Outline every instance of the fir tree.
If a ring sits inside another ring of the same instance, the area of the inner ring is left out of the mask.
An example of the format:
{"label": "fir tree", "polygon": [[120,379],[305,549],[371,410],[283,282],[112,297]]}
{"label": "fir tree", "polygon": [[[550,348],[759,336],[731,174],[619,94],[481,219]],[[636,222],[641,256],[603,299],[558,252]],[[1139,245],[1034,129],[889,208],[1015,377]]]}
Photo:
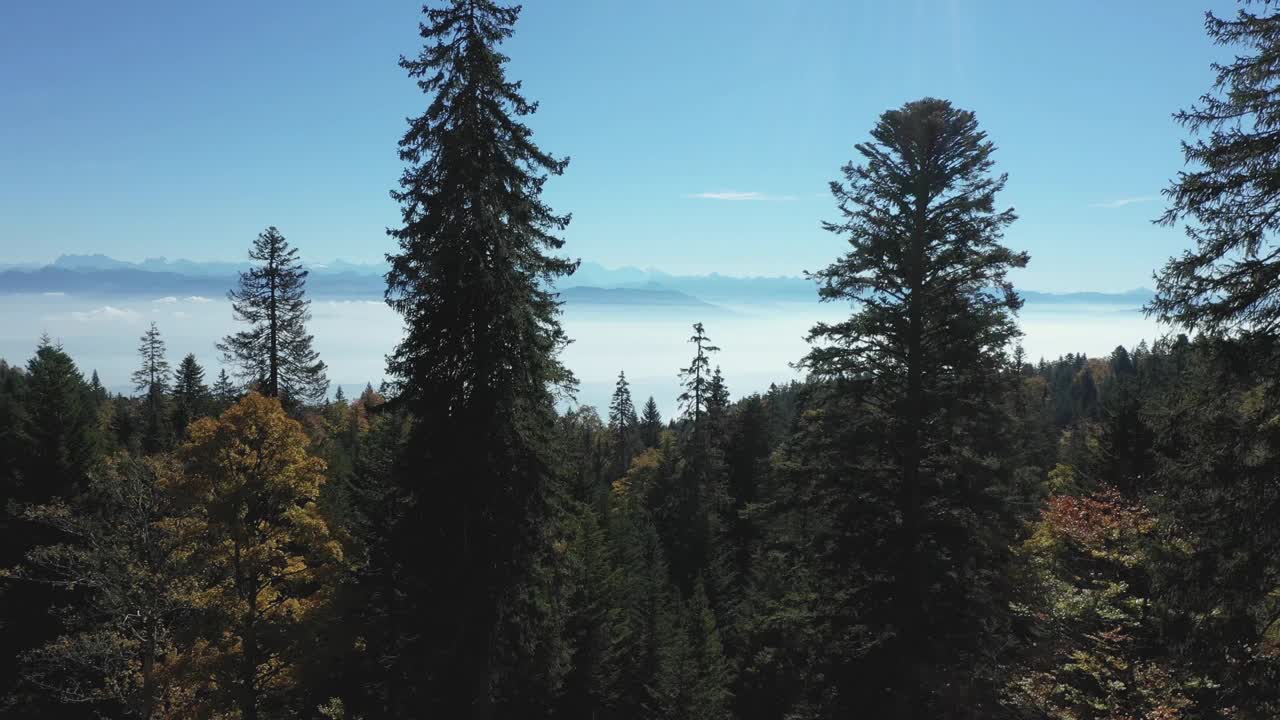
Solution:
{"label": "fir tree", "polygon": [[632,398],[624,372],[620,372],[610,404],[609,421],[609,428],[612,435],[616,454],[616,475],[621,475],[629,466],[638,442],[639,420],[636,414]]}
{"label": "fir tree", "polygon": [[730,403],[730,398],[727,385],[724,379],[718,364],[714,370],[708,388],[708,394],[706,406],[707,412],[707,418],[711,435],[717,442],[723,442],[723,436],[727,430],[726,421]]}
{"label": "fir tree", "polygon": [[658,446],[663,425],[661,416],[654,399],[651,395],[644,405],[640,419],[641,438],[645,447],[653,448]]}
{"label": "fir tree", "polygon": [[[1007,367],[1006,346],[1019,334],[1012,314],[1022,305],[1006,277],[1008,270],[1026,265],[1027,256],[1000,245],[1003,231],[1015,218],[1013,211],[995,209],[995,197],[1005,184],[1004,176],[991,176],[993,147],[973,115],[939,99],[924,99],[884,113],[872,131],[872,141],[855,146],[864,162],[843,167],[845,181],[830,184],[844,219],[825,228],[847,238],[851,250],[815,277],[823,300],[856,303],[857,311],[845,322],[816,324],[808,339],[816,345],[803,362],[817,377],[836,383],[840,393],[856,400],[856,405],[832,405],[831,410],[861,409],[840,421],[879,438],[844,473],[858,467],[864,489],[848,503],[874,499],[901,519],[878,549],[860,559],[864,568],[878,568],[888,584],[869,590],[861,619],[892,634],[868,657],[878,666],[895,668],[886,693],[853,701],[873,716],[908,718],[972,717],[995,703],[994,666],[982,666],[983,649],[1000,642],[999,617],[1008,600],[999,597],[998,566],[1004,547],[997,528],[1010,526],[1006,508],[990,503],[1011,470],[998,461],[1003,413],[1002,368]],[[847,538],[834,545],[867,550],[870,540]],[[860,686],[833,679],[841,693],[856,693]],[[872,531],[873,524],[850,530]]]}
{"label": "fir tree", "polygon": [[703,720],[729,720],[733,674],[730,662],[725,655],[717,620],[701,579],[695,585],[693,594],[688,605],[690,641],[696,671],[689,710],[680,717]]}
{"label": "fir tree", "polygon": [[253,384],[267,397],[279,397],[291,402],[316,402],[323,398],[328,388],[326,368],[313,347],[313,336],[307,333],[306,324],[310,319],[310,301],[304,296],[308,271],[303,268],[297,252],[275,227],[269,227],[255,239],[249,257],[260,264],[240,274],[239,287],[228,293],[236,319],[249,325],[249,329],[227,336],[217,346],[226,360],[239,368],[242,379]]}
{"label": "fir tree", "polygon": [[695,433],[699,432],[699,424],[711,398],[711,389],[712,375],[709,357],[711,353],[718,352],[719,348],[713,345],[706,334],[702,322],[693,324],[694,335],[689,338],[689,342],[695,344],[696,351],[689,367],[681,369],[679,373],[684,389],[678,399],[684,408],[686,417],[692,421]]}
{"label": "fir tree", "polygon": [[681,658],[688,651],[672,646],[685,644],[685,636],[680,633],[678,607],[674,599],[662,542],[646,507],[651,501],[645,497],[661,490],[658,478],[651,476],[665,474],[659,451],[651,449],[645,452],[632,466],[624,480],[615,485],[610,504],[610,545],[612,562],[618,569],[618,617],[612,637],[612,651],[620,663],[614,708],[617,717],[664,717],[660,712],[671,687],[680,681],[680,668],[672,668],[674,658]]}
{"label": "fir tree", "polygon": [[212,395],[208,387],[204,382],[204,371],[193,354],[188,354],[184,358],[174,376],[173,401],[173,425],[175,434],[180,438],[185,436],[187,427],[192,421],[209,413]]}
{"label": "fir tree", "polygon": [[53,497],[70,498],[83,489],[90,470],[100,453],[101,448],[88,387],[71,357],[45,335],[27,367],[24,385],[24,404],[26,408],[26,425],[22,434],[28,443],[22,470],[24,481],[21,492],[13,497],[32,502],[45,502]]}
{"label": "fir tree", "polygon": [[692,592],[694,581],[704,574],[712,575],[717,591],[725,579],[719,568],[713,568],[718,554],[716,542],[721,528],[719,513],[724,509],[723,465],[713,419],[721,419],[727,405],[727,392],[721,378],[717,387],[709,356],[720,349],[712,344],[701,323],[696,323],[689,342],[695,345],[695,354],[689,366],[679,371],[685,390],[678,398],[684,409],[689,431],[683,438],[681,448],[684,461],[679,473],[679,479],[665,500],[666,510],[659,518],[659,528],[670,559],[673,579],[680,592],[687,595]]}
{"label": "fir tree", "polygon": [[37,688],[13,686],[23,675],[17,664],[19,655],[36,649],[56,637],[60,630],[53,607],[68,604],[72,597],[66,590],[43,582],[50,579],[45,573],[30,574],[26,582],[16,583],[5,576],[33,548],[62,540],[57,531],[17,515],[23,504],[42,505],[73,498],[85,490],[92,469],[99,459],[102,445],[95,422],[91,390],[69,355],[45,335],[21,377],[11,371],[3,374],[5,402],[0,402],[0,419],[8,421],[0,427],[0,438],[12,456],[0,471],[4,504],[0,508],[0,648],[0,693],[0,708],[16,713],[12,716],[37,718],[88,717],[59,706]]}
{"label": "fir tree", "polygon": [[168,392],[171,373],[170,366],[165,356],[166,351],[165,344],[156,324],[152,322],[140,340],[138,352],[141,362],[140,366],[131,376],[136,391],[148,398],[154,397],[162,397]]}
{"label": "fir tree", "polygon": [[1181,172],[1165,194],[1171,204],[1159,221],[1170,226],[1187,219],[1186,233],[1197,246],[1170,260],[1157,276],[1157,295],[1147,309],[1166,322],[1214,334],[1238,330],[1271,334],[1280,331],[1280,246],[1274,238],[1280,227],[1280,138],[1274,130],[1280,123],[1280,70],[1273,59],[1280,50],[1280,15],[1268,1],[1258,13],[1244,8],[1229,20],[1207,12],[1204,26],[1215,44],[1245,48],[1228,61],[1212,64],[1217,77],[1212,91],[1202,97],[1200,103],[1174,115],[1190,131],[1208,135],[1182,145],[1185,159],[1194,168]]}
{"label": "fir tree", "polygon": [[[408,627],[401,646],[386,650],[393,659],[389,687],[401,677],[426,678],[426,682],[395,687],[390,715],[490,718],[506,687],[527,687],[527,680],[513,675],[531,648],[518,645],[539,620],[526,616],[517,597],[530,581],[545,518],[545,491],[551,468],[552,389],[571,381],[556,355],[565,342],[553,282],[575,270],[576,263],[552,255],[564,242],[555,235],[570,219],[554,213],[539,197],[547,175],[559,175],[568,163],[539,150],[522,118],[537,109],[506,76],[499,45],[511,35],[520,10],[487,0],[454,0],[424,8],[423,51],[400,64],[430,98],[426,112],[412,119],[400,143],[400,158],[408,165],[393,196],[401,205],[402,225],[389,231],[400,249],[389,257],[387,302],[406,321],[406,336],[388,358],[388,373],[396,380],[397,402],[411,412],[415,425],[403,465],[405,490],[414,506],[398,530],[407,535],[398,544],[413,551],[400,578]],[[512,697],[513,713],[520,716],[518,698]]]}
{"label": "fir tree", "polygon": [[1151,503],[1167,516],[1167,527],[1187,540],[1160,563],[1157,582],[1171,615],[1189,618],[1162,639],[1174,647],[1182,660],[1211,678],[1200,693],[1203,708],[1239,707],[1242,717],[1271,717],[1280,712],[1274,637],[1273,591],[1280,537],[1270,521],[1278,501],[1274,479],[1280,462],[1276,417],[1280,415],[1280,390],[1274,381],[1280,325],[1280,169],[1280,72],[1274,59],[1280,50],[1280,16],[1274,3],[1248,3],[1229,19],[1206,13],[1205,29],[1217,45],[1237,47],[1227,60],[1214,64],[1215,83],[1197,104],[1174,117],[1199,138],[1182,144],[1188,166],[1164,193],[1170,204],[1159,222],[1170,226],[1183,222],[1195,247],[1169,260],[1157,277],[1157,295],[1146,310],[1164,320],[1209,336],[1192,345],[1184,338],[1158,346],[1152,376],[1169,384],[1139,414],[1145,425],[1136,433],[1110,433],[1108,449],[1129,450],[1138,460],[1148,438],[1154,446]]}
{"label": "fir tree", "polygon": [[170,365],[165,357],[166,349],[156,323],[152,322],[149,328],[140,339],[138,352],[141,364],[132,376],[136,391],[144,394],[144,419],[145,433],[142,444],[146,452],[157,452],[169,446],[171,439],[171,428],[166,415],[167,396],[171,375]]}
{"label": "fir tree", "polygon": [[238,397],[238,391],[228,375],[225,369],[220,369],[217,379],[211,389],[211,395],[219,411],[224,410],[236,401]]}
{"label": "fir tree", "polygon": [[96,369],[91,372],[91,378],[89,384],[89,388],[95,404],[100,406],[107,401],[109,397],[108,393],[101,383]]}

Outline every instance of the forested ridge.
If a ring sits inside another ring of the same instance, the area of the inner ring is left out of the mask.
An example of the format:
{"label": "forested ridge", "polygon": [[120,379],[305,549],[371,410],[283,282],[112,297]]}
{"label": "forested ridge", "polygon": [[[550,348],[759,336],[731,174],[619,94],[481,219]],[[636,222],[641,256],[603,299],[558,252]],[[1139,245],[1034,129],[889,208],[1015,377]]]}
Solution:
{"label": "forested ridge", "polygon": [[633,397],[623,367],[607,409],[576,405],[556,287],[578,267],[561,237],[572,216],[542,200],[543,187],[572,166],[536,143],[528,122],[538,106],[508,74],[503,48],[521,10],[489,0],[443,0],[423,8],[420,52],[399,62],[424,95],[397,148],[402,162],[385,300],[405,321],[402,342],[386,351],[388,381],[353,398],[330,393],[326,365],[314,348],[301,252],[275,226],[263,229],[229,298],[242,330],[218,341],[216,359],[169,347],[155,322],[140,337],[133,393],[114,394],[47,336],[26,363],[0,366],[0,718],[381,718],[754,720],[844,718],[1063,720],[1258,720],[1280,717],[1280,251],[1279,14],[1270,2],[1244,3],[1235,17],[1205,16],[1208,34],[1234,52],[1203,99],[1176,115],[1189,134],[1159,222],[1187,229],[1187,249],[1172,248],[1148,311],[1176,331],[1101,357],[1026,358],[1019,343],[1019,298],[1007,275],[1035,260],[1004,241],[1017,216],[1004,200],[998,150],[974,112],[928,97],[883,112],[830,184],[832,264],[812,273],[817,299],[849,307],[845,320],[813,325],[801,380],[743,394],[719,368],[714,324],[695,323],[688,337],[676,417],[662,418],[658,399]]}

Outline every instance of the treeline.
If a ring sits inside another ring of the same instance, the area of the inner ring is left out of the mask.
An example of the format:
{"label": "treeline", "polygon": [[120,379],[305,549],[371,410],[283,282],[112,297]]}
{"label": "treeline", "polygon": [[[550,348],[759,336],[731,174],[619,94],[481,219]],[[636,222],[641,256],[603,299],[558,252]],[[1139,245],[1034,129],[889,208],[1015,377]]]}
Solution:
{"label": "treeline", "polygon": [[1005,181],[973,113],[927,98],[884,113],[831,187],[840,215],[826,227],[848,244],[845,254],[814,276],[822,299],[850,305],[847,320],[813,327],[804,381],[733,399],[709,327],[694,325],[677,418],[662,419],[652,397],[639,409],[622,372],[607,411],[556,409],[575,381],[558,359],[565,337],[553,288],[576,264],[557,255],[568,220],[540,200],[543,183],[568,163],[539,149],[522,119],[536,108],[505,75],[501,45],[519,12],[485,0],[457,0],[424,9],[422,54],[400,62],[430,100],[406,131],[387,302],[405,318],[406,335],[388,358],[389,383],[354,400],[327,397],[325,369],[306,331],[305,271],[274,227],[259,236],[232,303],[245,328],[218,345],[231,369],[209,387],[193,355],[172,372],[158,327],[142,336],[134,396],[111,396],[47,338],[23,370],[0,362],[0,485],[8,502],[0,523],[3,717],[280,718],[758,718],[1259,719],[1280,716],[1280,530],[1280,396],[1277,392],[1280,268],[1275,90],[1280,17],[1250,12],[1206,22],[1213,37],[1251,50],[1220,70],[1219,90],[1179,117],[1204,136],[1185,147],[1193,166],[1173,183],[1166,223],[1187,225],[1195,247],[1163,267],[1151,312],[1189,332],[1096,357],[1028,362],[1018,345],[1018,298],[1006,276],[1030,259],[1002,243],[1015,214],[998,203]]}

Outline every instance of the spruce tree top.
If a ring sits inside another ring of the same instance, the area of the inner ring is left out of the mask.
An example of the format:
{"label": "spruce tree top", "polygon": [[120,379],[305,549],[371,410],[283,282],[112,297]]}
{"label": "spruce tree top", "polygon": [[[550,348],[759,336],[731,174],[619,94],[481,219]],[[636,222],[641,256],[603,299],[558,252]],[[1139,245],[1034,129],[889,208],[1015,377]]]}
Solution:
{"label": "spruce tree top", "polygon": [[711,388],[712,374],[709,354],[717,352],[721,349],[712,345],[701,321],[693,325],[694,334],[687,341],[695,345],[695,354],[689,366],[680,370],[679,374],[685,389],[677,399],[685,409],[686,415],[694,421],[696,428],[711,399]]}
{"label": "spruce tree top", "polygon": [[249,325],[249,329],[227,336],[217,345],[225,360],[238,366],[241,378],[256,385],[263,395],[315,402],[323,398],[328,388],[326,367],[313,347],[313,336],[307,333],[306,324],[311,318],[305,287],[308,271],[303,268],[296,248],[291,247],[278,229],[272,226],[258,235],[248,256],[258,264],[240,274],[239,286],[228,293],[237,320]]}
{"label": "spruce tree top", "polygon": [[816,345],[803,362],[818,375],[851,380],[903,380],[906,364],[926,362],[943,368],[990,364],[1019,332],[1012,315],[1023,303],[1006,277],[1010,269],[1026,266],[1028,255],[1002,246],[1003,230],[1017,218],[1012,209],[996,210],[995,199],[1006,183],[1005,175],[991,175],[993,146],[971,112],[957,109],[945,100],[926,98],[884,113],[872,131],[872,141],[854,146],[864,161],[843,166],[844,181],[830,184],[844,220],[823,225],[828,231],[847,237],[850,250],[830,266],[809,276],[818,280],[823,301],[853,301],[859,310],[847,320],[836,324],[819,323],[808,337]]}
{"label": "spruce tree top", "polygon": [[1199,104],[1174,116],[1192,132],[1207,135],[1182,145],[1186,163],[1194,168],[1180,173],[1165,193],[1171,204],[1158,222],[1169,226],[1187,220],[1186,233],[1197,247],[1169,260],[1157,277],[1157,296],[1147,308],[1148,313],[1191,330],[1220,334],[1242,331],[1274,335],[1280,332],[1280,245],[1274,236],[1280,227],[1280,73],[1275,60],[1280,51],[1280,17],[1269,3],[1262,3],[1263,14],[1241,9],[1232,20],[1206,13],[1206,30],[1216,44],[1244,46],[1245,50],[1229,62],[1212,65],[1217,77],[1211,92],[1201,97]]}
{"label": "spruce tree top", "polygon": [[131,375],[136,390],[151,395],[160,395],[168,390],[170,375],[170,366],[165,356],[166,347],[156,323],[152,322],[140,340],[138,352],[142,365]]}
{"label": "spruce tree top", "polygon": [[614,392],[610,404],[609,423],[611,428],[617,431],[625,431],[638,425],[638,419],[624,371],[619,373]]}
{"label": "spruce tree top", "polygon": [[393,197],[401,204],[402,225],[387,232],[399,242],[399,251],[389,255],[387,303],[406,318],[407,336],[389,358],[389,372],[400,384],[400,396],[418,410],[418,417],[474,411],[482,415],[546,393],[548,386],[571,381],[555,354],[567,342],[558,320],[559,304],[552,288],[557,279],[572,273],[577,263],[551,255],[564,244],[554,233],[565,228],[570,216],[556,214],[539,198],[546,177],[563,173],[568,161],[540,151],[520,118],[537,110],[520,92],[520,83],[507,81],[504,70],[508,58],[496,49],[510,35],[520,9],[485,0],[455,0],[440,7],[425,7],[427,22],[419,24],[425,47],[416,58],[401,58],[400,64],[432,100],[425,113],[411,120],[398,148],[406,167]]}

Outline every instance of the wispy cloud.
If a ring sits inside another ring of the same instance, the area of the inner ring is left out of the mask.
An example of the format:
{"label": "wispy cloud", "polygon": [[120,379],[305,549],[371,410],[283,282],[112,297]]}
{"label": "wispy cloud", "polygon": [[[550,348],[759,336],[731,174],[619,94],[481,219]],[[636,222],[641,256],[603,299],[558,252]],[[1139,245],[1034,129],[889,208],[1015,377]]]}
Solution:
{"label": "wispy cloud", "polygon": [[53,291],[51,292],[46,292],[42,293],[43,296],[48,297],[61,297],[65,296],[65,292],[57,291]]}
{"label": "wispy cloud", "polygon": [[696,199],[731,201],[765,201],[792,200],[793,196],[773,195],[756,191],[719,191],[717,192],[704,192],[686,195],[687,198]]}
{"label": "wispy cloud", "polygon": [[1154,196],[1141,196],[1122,198],[1104,202],[1092,203],[1088,206],[1095,208],[1113,209],[1135,204],[1147,202],[1154,199]]}
{"label": "wispy cloud", "polygon": [[202,296],[190,296],[186,298],[185,297],[185,301],[191,303],[200,303],[200,304],[212,302],[210,298]]}
{"label": "wispy cloud", "polygon": [[178,298],[174,296],[165,296],[167,297],[162,297],[155,300],[156,303],[172,304],[178,302]]}
{"label": "wispy cloud", "polygon": [[140,315],[135,311],[122,308],[113,307],[108,305],[87,311],[71,313],[74,318],[81,322],[93,322],[115,320],[131,321],[137,319]]}

